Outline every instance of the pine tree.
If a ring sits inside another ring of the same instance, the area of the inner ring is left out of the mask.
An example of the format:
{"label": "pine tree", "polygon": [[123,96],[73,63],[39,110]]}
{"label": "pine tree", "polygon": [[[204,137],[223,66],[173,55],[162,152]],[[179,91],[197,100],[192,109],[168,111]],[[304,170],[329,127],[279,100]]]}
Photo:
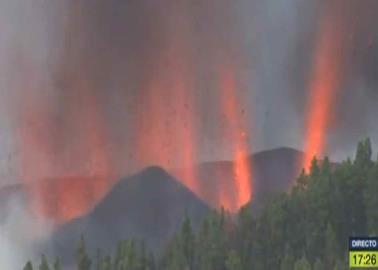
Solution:
{"label": "pine tree", "polygon": [[117,245],[116,253],[114,259],[113,264],[113,268],[116,269],[120,269],[123,267],[125,267],[126,261],[126,255],[127,241],[119,241]]}
{"label": "pine tree", "polygon": [[310,172],[310,176],[314,178],[319,176],[320,174],[320,169],[319,167],[317,158],[314,156],[311,163]]}
{"label": "pine tree", "polygon": [[225,231],[225,218],[224,213],[220,214],[213,210],[205,219],[202,224],[198,237],[198,266],[196,269],[202,270],[213,269],[224,269],[224,266],[227,255],[227,234]]}
{"label": "pine tree", "polygon": [[102,254],[100,249],[97,249],[96,252],[96,268],[94,269],[99,270],[101,270],[101,265],[103,258],[102,259]]}
{"label": "pine tree", "polygon": [[117,268],[112,267],[112,260],[110,256],[105,256],[107,257],[101,258],[101,260],[99,270],[113,270]]}
{"label": "pine tree", "polygon": [[91,261],[88,255],[87,254],[86,249],[85,240],[83,236],[81,236],[76,253],[76,259],[78,270],[90,270],[91,266]]}
{"label": "pine tree", "polygon": [[185,256],[185,264],[191,269],[193,268],[194,256],[194,235],[189,217],[186,215],[185,217],[182,225],[180,238],[181,240],[181,246],[183,253],[184,258]]}
{"label": "pine tree", "polygon": [[130,241],[126,241],[125,252],[125,258],[124,263],[125,269],[130,270],[128,269],[132,270],[137,268],[138,262],[135,247],[135,242],[132,240],[128,240]]}
{"label": "pine tree", "polygon": [[317,270],[324,270],[324,265],[320,259],[318,259],[320,258],[316,259],[314,266],[314,268],[312,269]]}
{"label": "pine tree", "polygon": [[53,267],[54,270],[61,270],[61,267],[59,258],[57,257],[55,260]]}
{"label": "pine tree", "polygon": [[378,189],[378,158],[374,165],[371,169],[368,176],[367,185],[364,193],[364,203],[366,207],[366,212],[368,231],[370,235],[378,235],[378,195],[377,197]]}
{"label": "pine tree", "polygon": [[23,270],[33,270],[33,267],[31,262],[29,260],[24,267]]}
{"label": "pine tree", "polygon": [[176,234],[170,246],[167,258],[167,268],[172,270],[177,269],[193,269],[194,261],[195,240],[194,233],[192,229],[190,220],[186,214],[181,226],[180,233]]}
{"label": "pine tree", "polygon": [[369,138],[368,138],[363,141],[360,141],[358,144],[357,150],[355,158],[354,165],[358,168],[362,170],[367,170],[372,164],[371,158],[372,156],[372,151],[371,142]]}
{"label": "pine tree", "polygon": [[139,259],[139,264],[138,269],[141,270],[149,270],[148,263],[148,259],[145,245],[144,240],[141,244],[141,247]]}
{"label": "pine tree", "polygon": [[311,266],[307,259],[305,258],[307,257],[302,257],[302,258],[296,261],[294,265],[294,270],[311,270]]}
{"label": "pine tree", "polygon": [[233,251],[230,251],[227,257],[226,264],[226,269],[229,270],[242,270],[242,263],[239,255],[236,251],[232,250]]}
{"label": "pine tree", "polygon": [[305,169],[301,169],[303,170],[301,171],[300,175],[297,180],[297,184],[296,186],[298,189],[302,191],[306,189],[308,182],[308,178],[306,174]]}
{"label": "pine tree", "polygon": [[326,238],[325,248],[326,260],[326,264],[330,269],[332,265],[333,265],[337,258],[338,251],[338,247],[336,238],[335,233],[331,225],[329,223],[327,226],[326,235],[325,240]]}
{"label": "pine tree", "polygon": [[331,164],[329,158],[326,156],[323,161],[321,170],[321,174],[324,176],[329,176],[331,172]]}
{"label": "pine tree", "polygon": [[171,270],[182,269],[187,270],[188,266],[183,252],[180,240],[178,235],[175,235],[170,244],[170,246],[168,249],[168,254],[166,255],[165,262],[165,267],[162,269]]}
{"label": "pine tree", "polygon": [[280,270],[292,270],[294,266],[294,259],[291,253],[292,252],[288,252],[284,257],[282,261],[281,262],[280,266]]}
{"label": "pine tree", "polygon": [[243,269],[250,269],[252,264],[253,244],[256,231],[256,225],[251,213],[252,212],[249,206],[243,206],[239,212],[238,226],[237,237],[236,243],[239,247],[240,258],[242,262]]}
{"label": "pine tree", "polygon": [[46,256],[44,255],[42,255],[41,262],[40,267],[39,265],[39,270],[50,270],[47,260]]}

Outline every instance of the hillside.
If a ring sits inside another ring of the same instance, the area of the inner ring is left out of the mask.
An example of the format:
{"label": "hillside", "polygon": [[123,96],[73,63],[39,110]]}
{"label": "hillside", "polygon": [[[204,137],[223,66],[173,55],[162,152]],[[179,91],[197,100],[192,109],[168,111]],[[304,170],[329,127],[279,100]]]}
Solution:
{"label": "hillside", "polygon": [[158,167],[150,167],[139,173],[119,181],[98,205],[89,213],[62,226],[55,234],[52,241],[52,247],[57,254],[66,254],[68,259],[72,254],[67,254],[66,250],[71,250],[83,233],[90,247],[99,247],[103,249],[110,249],[120,239],[143,239],[150,248],[155,249],[159,248],[179,226],[184,216],[188,215],[196,226],[209,210],[206,204],[199,199],[164,170]]}

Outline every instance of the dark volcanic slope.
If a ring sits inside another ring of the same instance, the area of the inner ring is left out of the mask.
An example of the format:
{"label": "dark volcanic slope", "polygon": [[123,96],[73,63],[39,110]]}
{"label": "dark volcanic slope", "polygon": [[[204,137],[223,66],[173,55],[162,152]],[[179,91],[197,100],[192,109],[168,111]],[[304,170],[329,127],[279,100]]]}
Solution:
{"label": "dark volcanic slope", "polygon": [[150,248],[157,249],[179,226],[186,212],[196,226],[208,211],[208,207],[192,193],[162,169],[157,167],[151,167],[131,177],[121,180],[95,208],[92,212],[63,226],[56,233],[53,240],[53,247],[58,254],[72,255],[72,250],[83,232],[90,247],[99,247],[108,250],[114,247],[118,240],[132,238],[145,240]]}
{"label": "dark volcanic slope", "polygon": [[301,170],[301,162],[303,159],[303,153],[294,149],[288,148],[278,148],[273,150],[265,151],[255,154],[252,161],[254,180],[254,196],[253,201],[257,202],[263,199],[266,194],[289,190],[299,175]]}
{"label": "dark volcanic slope", "polygon": [[[251,169],[253,173],[253,203],[259,204],[269,194],[276,192],[289,190],[301,171],[300,165],[303,157],[303,153],[294,149],[288,148],[278,148],[272,150],[260,152],[252,155],[248,158]],[[234,179],[233,172],[233,163],[230,161],[219,161],[215,162],[209,162],[199,165],[197,169],[200,188],[200,197],[205,198],[209,205],[213,207],[219,207],[219,195],[222,191],[233,192],[232,188]],[[185,170],[181,170],[174,173],[180,178],[184,178]]]}

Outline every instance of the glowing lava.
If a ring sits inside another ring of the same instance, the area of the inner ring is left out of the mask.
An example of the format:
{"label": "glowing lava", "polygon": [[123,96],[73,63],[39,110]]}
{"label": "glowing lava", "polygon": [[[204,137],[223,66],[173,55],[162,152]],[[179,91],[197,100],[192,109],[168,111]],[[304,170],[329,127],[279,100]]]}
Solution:
{"label": "glowing lava", "polygon": [[[103,197],[112,183],[110,175],[110,162],[106,147],[107,138],[104,124],[103,113],[96,101],[95,93],[91,91],[93,87],[85,77],[85,72],[81,71],[81,78],[75,77],[70,77],[72,89],[63,89],[67,91],[74,91],[77,95],[73,98],[56,101],[52,96],[44,97],[43,92],[38,92],[33,84],[38,79],[34,78],[26,80],[29,84],[20,86],[25,90],[22,96],[16,96],[17,112],[18,120],[16,130],[16,135],[21,169],[18,176],[25,181],[26,190],[29,190],[30,205],[37,216],[50,219],[57,224],[65,222],[81,215],[93,207],[97,201]],[[25,70],[19,75],[27,78],[34,72],[27,72],[34,69],[24,63]]]}
{"label": "glowing lava", "polygon": [[[213,43],[218,45],[217,35],[223,36],[223,32],[216,35],[211,32],[205,41],[198,41],[203,34],[198,27],[197,7],[186,1],[178,1],[157,11],[157,16],[144,22],[146,16],[140,16],[142,29],[121,26],[124,16],[117,12],[115,30],[112,23],[103,25],[103,20],[114,17],[114,12],[89,12],[85,3],[75,1],[63,20],[62,46],[58,48],[57,63],[53,63],[51,73],[33,75],[33,70],[39,70],[32,66],[17,75],[26,84],[20,86],[15,106],[17,115],[17,144],[22,165],[20,178],[24,179],[30,191],[31,203],[38,215],[50,218],[59,224],[84,214],[100,200],[113,184],[113,174],[130,172],[130,168],[136,171],[146,166],[158,165],[171,172],[180,171],[178,179],[203,200],[212,203],[215,196],[219,204],[234,212],[252,198],[251,167],[247,158],[249,151],[246,120],[241,104],[236,76],[237,66],[224,65],[219,72],[213,100],[220,97],[219,107],[213,110],[224,111],[226,126],[223,136],[226,143],[210,154],[201,152],[200,143],[204,141],[200,137],[211,129],[217,130],[218,119],[213,119],[215,123],[204,123],[202,114],[213,108],[201,108],[204,102],[197,100],[208,83],[202,78],[210,77],[212,65],[198,60],[202,54],[195,51],[203,48],[213,56]],[[228,151],[233,159],[233,177],[219,177],[218,187],[207,187],[211,192],[201,190],[196,166],[203,156],[214,159]],[[153,15],[154,6],[141,4],[140,8]],[[40,84],[38,77],[48,78],[49,82]],[[108,41],[109,34],[115,38],[115,43]],[[104,40],[95,41],[105,32]],[[145,34],[152,44],[145,44]],[[228,51],[226,45],[220,45],[221,50]],[[102,4],[96,2],[95,8],[101,8]],[[114,136],[121,141],[111,140]],[[205,197],[210,192],[211,198]],[[125,38],[117,37],[125,34]],[[126,149],[129,155],[122,151]]]}
{"label": "glowing lava", "polygon": [[[48,113],[37,114],[37,123],[46,122],[41,126],[31,122],[30,113],[24,115],[25,123],[19,132],[20,144],[20,152],[23,163],[22,177],[27,180],[26,185],[28,189],[33,209],[39,217],[46,217],[59,224],[79,216],[86,212],[100,199],[104,196],[111,184],[108,158],[104,147],[105,139],[101,124],[101,119],[92,100],[89,92],[86,98],[88,105],[83,113],[76,115],[76,121],[72,121],[77,138],[76,142],[70,141],[70,145],[66,145],[63,141],[56,140],[52,135],[55,129],[63,133],[67,127],[63,124],[60,128],[49,119],[44,118]],[[67,177],[63,175],[85,175],[85,177]],[[63,155],[69,148],[69,158]],[[30,111],[37,111],[37,108],[31,108]],[[82,130],[74,126],[81,126]],[[90,123],[87,127],[84,123]]]}
{"label": "glowing lava", "polygon": [[140,87],[136,120],[137,155],[140,164],[153,164],[162,166],[167,169],[175,169],[180,168],[181,173],[178,177],[188,188],[198,195],[200,192],[194,166],[197,162],[196,152],[197,148],[196,128],[197,124],[196,105],[194,83],[194,72],[192,68],[192,49],[189,45],[190,41],[191,24],[183,6],[180,1],[177,16],[169,24],[173,28],[167,30],[170,34],[161,50],[154,54],[153,59],[146,68],[145,78]]}
{"label": "glowing lava", "polygon": [[233,189],[236,195],[234,198],[228,189],[228,193],[224,194],[220,197],[221,203],[225,208],[234,211],[250,201],[252,194],[252,177],[251,166],[248,158],[249,150],[248,139],[246,131],[247,126],[243,117],[245,117],[241,101],[237,97],[238,90],[234,72],[231,65],[225,65],[220,72],[220,81],[222,104],[225,114],[227,129],[226,136],[230,144],[233,157],[234,186]]}
{"label": "glowing lava", "polygon": [[313,59],[313,68],[310,79],[309,90],[310,92],[308,101],[306,121],[307,124],[305,134],[305,154],[303,162],[303,168],[309,169],[314,156],[322,155],[326,145],[326,140],[327,130],[329,126],[331,116],[334,110],[336,93],[340,87],[342,60],[342,49],[341,31],[338,27],[337,21],[332,15],[328,9],[326,16],[323,16],[319,26],[319,30],[315,45],[315,49]]}

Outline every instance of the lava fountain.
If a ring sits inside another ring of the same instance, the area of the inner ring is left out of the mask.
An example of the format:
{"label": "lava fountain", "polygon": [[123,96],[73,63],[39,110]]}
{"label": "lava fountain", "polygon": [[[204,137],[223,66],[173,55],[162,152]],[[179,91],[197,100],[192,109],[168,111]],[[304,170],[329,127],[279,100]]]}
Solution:
{"label": "lava fountain", "polygon": [[169,34],[161,49],[154,52],[153,59],[149,64],[148,70],[138,92],[138,107],[136,113],[136,139],[138,163],[143,164],[155,164],[170,169],[182,168],[182,173],[178,177],[186,186],[196,194],[200,193],[194,165],[197,163],[196,118],[196,105],[194,83],[195,78],[191,61],[193,53],[190,44],[191,23],[182,6],[183,2],[179,2],[172,13],[178,16],[172,16],[173,21],[169,22],[166,30]]}
{"label": "lava fountain", "polygon": [[[22,169],[20,175],[28,188],[32,206],[39,216],[45,216],[60,224],[86,213],[102,198],[111,187],[116,177],[138,171],[144,167],[154,165],[162,166],[171,173],[180,171],[176,178],[203,200],[210,203],[215,200],[207,198],[200,181],[197,170],[199,163],[209,157],[214,160],[228,155],[233,163],[233,179],[219,179],[219,187],[206,187],[220,194],[209,193],[219,201],[215,207],[223,206],[231,211],[235,211],[250,200],[252,195],[252,175],[249,161],[248,128],[241,100],[237,77],[239,67],[235,65],[220,65],[213,93],[220,100],[213,109],[224,113],[226,126],[219,136],[225,138],[226,144],[209,155],[201,149],[201,135],[207,133],[199,128],[216,130],[220,119],[213,119],[215,123],[202,123],[203,115],[209,108],[202,108],[199,93],[212,75],[212,63],[197,60],[202,54],[195,51],[200,48],[215,57],[208,62],[221,63],[212,46],[228,53],[239,44],[231,37],[228,46],[218,42],[218,38],[224,36],[224,29],[218,29],[217,23],[211,26],[218,33],[208,32],[205,42],[198,28],[198,17],[208,20],[196,6],[184,1],[172,1],[173,5],[156,9],[158,5],[148,2],[130,4],[147,16],[134,16],[133,12],[119,3],[126,15],[113,11],[114,6],[105,2],[79,2],[75,1],[65,17],[59,48],[50,70],[34,74],[35,66],[16,60],[18,66],[25,66],[25,70],[17,73],[22,80],[14,107],[18,116],[16,130]],[[133,17],[141,26],[134,29]],[[39,77],[47,78],[48,82],[40,83]],[[221,7],[221,13],[229,12]],[[92,8],[99,12],[88,12]],[[217,16],[221,22],[224,16]],[[208,75],[203,76],[199,69]]]}
{"label": "lava fountain", "polygon": [[322,155],[325,149],[326,143],[327,130],[330,124],[335,107],[335,99],[341,84],[341,72],[343,60],[343,52],[346,48],[343,48],[343,26],[339,20],[332,11],[336,10],[332,8],[325,10],[320,22],[317,35],[315,39],[315,45],[312,63],[312,70],[310,74],[309,87],[309,93],[306,117],[305,142],[305,153],[302,166],[306,169],[309,169],[314,156]]}
{"label": "lava fountain", "polygon": [[226,193],[222,192],[220,195],[220,204],[227,209],[233,211],[235,211],[250,201],[252,194],[252,178],[251,165],[248,158],[249,150],[249,146],[247,133],[248,127],[245,122],[246,116],[242,104],[237,95],[239,91],[236,81],[235,72],[232,65],[228,64],[221,67],[220,74],[220,85],[221,103],[225,116],[227,137],[231,146],[233,161],[233,172],[234,176],[233,183],[233,189],[235,193],[234,198],[228,189]]}
{"label": "lava fountain", "polygon": [[[67,72],[72,66],[68,64],[60,72],[65,81],[70,81],[69,88],[60,89],[60,91],[38,90],[44,88],[48,89],[51,85],[41,81],[39,75],[34,72],[35,68],[33,63],[19,57],[15,60],[21,68],[16,74],[25,80],[18,82],[17,88],[24,90],[19,94],[15,94],[14,113],[17,117],[15,132],[17,143],[17,150],[20,160],[20,166],[19,177],[24,180],[25,188],[30,199],[30,206],[37,217],[47,218],[58,224],[65,222],[81,215],[93,207],[97,201],[101,199],[110,187],[112,183],[111,178],[110,158],[106,149],[107,137],[104,119],[104,114],[98,104],[96,95],[92,90],[94,86],[87,77],[85,67],[79,72]],[[74,97],[69,93],[75,93]]]}
{"label": "lava fountain", "polygon": [[[23,165],[22,178],[27,180],[26,184],[32,204],[33,209],[39,217],[46,217],[59,224],[79,216],[87,211],[104,195],[111,185],[108,157],[103,145],[106,141],[101,125],[101,119],[95,105],[91,100],[91,96],[88,92],[85,99],[90,102],[84,111],[76,115],[76,121],[70,122],[74,127],[77,138],[76,142],[70,141],[70,146],[56,140],[52,135],[56,131],[62,133],[66,131],[67,126],[63,125],[59,128],[53,119],[42,118],[50,113],[40,113],[36,115],[37,107],[30,108],[30,112],[26,112],[21,116],[25,119],[21,123],[18,136],[20,140],[20,153]],[[69,158],[64,157],[68,147],[70,151]],[[35,124],[45,122],[43,126]],[[43,103],[35,106],[43,107]],[[74,175],[86,175],[81,177]],[[88,123],[87,127],[84,123]]]}

